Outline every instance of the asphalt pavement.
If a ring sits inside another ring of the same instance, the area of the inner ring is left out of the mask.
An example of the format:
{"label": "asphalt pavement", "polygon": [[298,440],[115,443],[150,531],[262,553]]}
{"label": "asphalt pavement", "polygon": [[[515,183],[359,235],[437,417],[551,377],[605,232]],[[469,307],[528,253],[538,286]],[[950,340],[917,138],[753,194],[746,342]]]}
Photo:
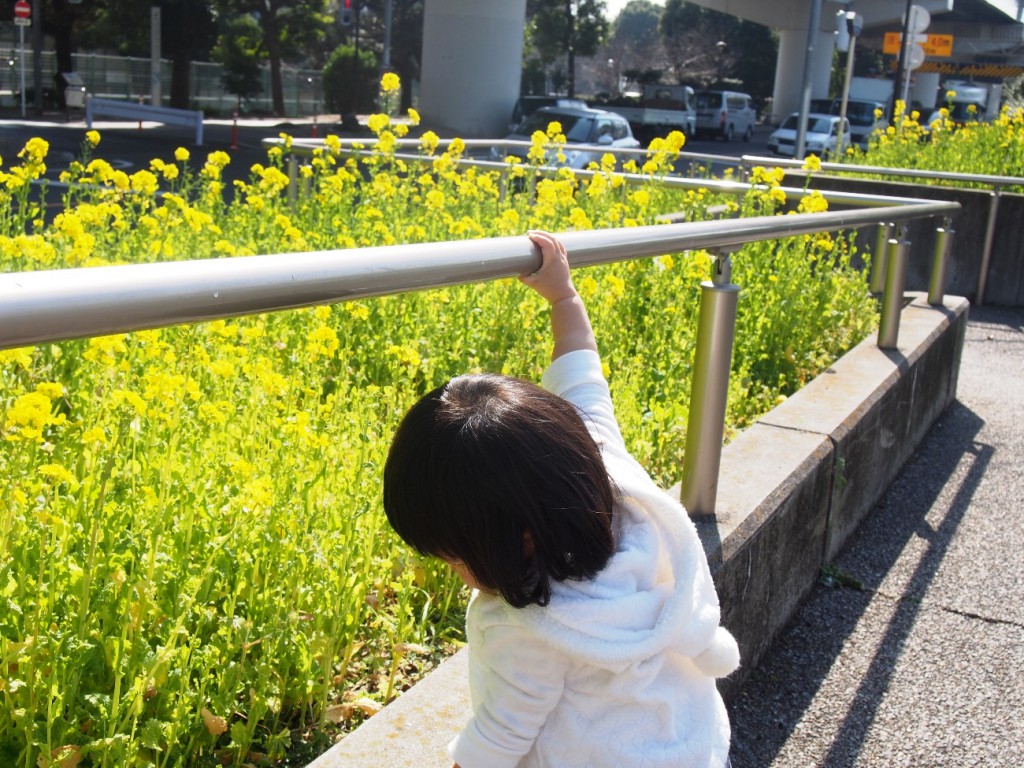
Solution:
{"label": "asphalt pavement", "polygon": [[[254,163],[267,164],[267,152],[261,141],[285,133],[295,138],[323,137],[329,133],[353,135],[344,131],[337,115],[324,115],[315,121],[311,118],[248,117],[239,119],[205,119],[202,146],[196,146],[194,128],[125,120],[98,120],[92,125],[101,135],[100,145],[92,150],[92,156],[104,159],[114,167],[129,173],[149,167],[151,159],[158,158],[172,163],[175,148],[183,147],[191,151],[193,167],[200,167],[210,152],[223,150],[231,159],[223,174],[229,193],[235,180],[248,180]],[[0,111],[0,155],[8,167],[16,161],[16,156],[28,139],[38,135],[50,144],[47,178],[51,184],[57,183],[58,175],[74,159],[80,156],[88,127],[82,111],[21,118],[19,113],[8,108]]]}
{"label": "asphalt pavement", "polygon": [[971,307],[956,399],[928,434],[925,441],[778,638],[729,707],[733,730],[733,768],[955,767],[1022,768],[1024,760],[1024,582],[1018,571],[1024,540],[1024,308]]}
{"label": "asphalt pavement", "polygon": [[[196,146],[193,128],[127,120],[98,120],[93,125],[101,133],[101,144],[92,151],[94,155],[129,173],[148,167],[153,158],[172,161],[175,148],[184,146],[193,154],[193,166],[205,159],[209,152],[225,151],[231,159],[223,174],[229,195],[235,180],[248,180],[253,164],[268,162],[263,140],[285,134],[299,139],[323,137],[331,133],[347,138],[370,136],[364,115],[358,127],[342,123],[338,115],[327,114],[315,117],[291,118],[246,116],[238,118],[205,119],[203,146]],[[45,139],[50,145],[47,178],[51,184],[58,184],[58,175],[74,159],[80,156],[88,127],[82,110],[21,118],[19,110],[7,106],[0,109],[0,156],[9,167],[27,140],[35,136]],[[743,154],[764,155],[769,126],[758,126],[751,141],[688,140],[683,152],[739,158]],[[712,163],[712,172],[720,175],[730,162]],[[687,160],[679,172],[688,173],[690,164]],[[428,126],[420,126],[421,133]]]}

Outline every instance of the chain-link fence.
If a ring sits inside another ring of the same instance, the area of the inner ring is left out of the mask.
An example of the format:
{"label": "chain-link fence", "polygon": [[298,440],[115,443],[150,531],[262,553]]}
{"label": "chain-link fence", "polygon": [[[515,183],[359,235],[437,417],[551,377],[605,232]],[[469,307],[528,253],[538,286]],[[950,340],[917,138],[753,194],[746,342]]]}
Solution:
{"label": "chain-link fence", "polygon": [[[101,98],[150,101],[152,92],[151,79],[151,61],[146,58],[123,57],[91,53],[79,53],[72,56],[74,69],[81,77],[89,94]],[[237,108],[243,113],[271,113],[272,107],[269,64],[261,68],[261,95],[240,101],[236,96],[225,91],[221,77],[224,68],[219,64],[210,62],[191,62],[189,74],[190,109],[203,110],[208,116],[229,115]],[[314,114],[323,108],[322,72],[283,65],[281,74],[285,115],[302,116]],[[0,106],[14,106],[20,103],[20,54],[16,39],[4,34],[0,40]],[[55,107],[57,103],[56,58],[53,51],[44,51],[41,60],[44,106]],[[163,105],[168,106],[171,83],[171,61],[162,59],[160,68],[161,98]],[[32,50],[25,50],[25,93],[32,96],[35,79]]]}

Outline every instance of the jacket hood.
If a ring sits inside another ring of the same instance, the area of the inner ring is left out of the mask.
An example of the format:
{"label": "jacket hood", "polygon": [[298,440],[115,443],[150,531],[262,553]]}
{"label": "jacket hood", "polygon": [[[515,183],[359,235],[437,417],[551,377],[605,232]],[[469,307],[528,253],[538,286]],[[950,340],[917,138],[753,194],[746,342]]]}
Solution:
{"label": "jacket hood", "polygon": [[680,503],[653,485],[636,463],[605,454],[609,474],[616,478],[620,495],[615,506],[616,552],[595,580],[553,582],[551,602],[545,607],[531,605],[514,612],[515,621],[532,625],[551,647],[591,664],[616,671],[642,661],[671,647],[683,656],[694,657],[704,651],[719,622],[719,603],[706,568],[704,552],[695,528]]}

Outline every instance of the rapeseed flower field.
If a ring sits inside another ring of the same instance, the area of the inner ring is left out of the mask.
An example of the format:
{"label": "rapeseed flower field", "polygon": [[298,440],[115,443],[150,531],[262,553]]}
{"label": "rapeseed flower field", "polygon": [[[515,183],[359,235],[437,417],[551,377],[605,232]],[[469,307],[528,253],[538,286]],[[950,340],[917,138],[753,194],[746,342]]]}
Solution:
{"label": "rapeseed flower field", "polygon": [[[392,698],[462,642],[462,584],[441,563],[417,557],[394,538],[381,512],[379,479],[390,436],[402,413],[420,394],[456,373],[480,369],[538,378],[549,356],[548,319],[539,299],[512,279],[503,281],[0,352],[0,652],[0,764],[20,767],[298,765]],[[223,151],[198,159],[183,147],[131,174],[102,160],[100,133],[85,133],[80,156],[61,172],[60,211],[47,222],[29,188],[45,174],[48,146],[31,139],[11,164],[0,163],[0,265],[9,272],[519,235],[532,227],[557,231],[651,225],[659,213],[684,211],[690,221],[708,217],[708,206],[725,204],[743,215],[784,213],[780,171],[755,168],[753,189],[740,200],[658,184],[684,143],[680,134],[653,142],[645,159],[624,169],[646,175],[646,184],[628,185],[609,155],[588,179],[563,171],[536,179],[536,166],[560,140],[560,125],[533,138],[538,151],[525,163],[510,161],[505,174],[457,165],[465,146],[456,141],[440,152],[438,136],[425,132],[415,161],[395,156],[395,141],[409,129],[383,113],[370,121],[379,141],[363,155],[329,135],[300,171],[301,195],[288,200],[287,136],[225,203]],[[743,288],[729,406],[729,431],[739,430],[800,387],[875,327],[876,310],[848,237],[820,235],[754,244],[734,255],[734,281]],[[581,270],[576,281],[589,306],[630,449],[665,486],[675,481],[684,445],[700,281],[709,277],[709,254],[688,252]],[[828,208],[813,192],[799,206],[805,212]]]}

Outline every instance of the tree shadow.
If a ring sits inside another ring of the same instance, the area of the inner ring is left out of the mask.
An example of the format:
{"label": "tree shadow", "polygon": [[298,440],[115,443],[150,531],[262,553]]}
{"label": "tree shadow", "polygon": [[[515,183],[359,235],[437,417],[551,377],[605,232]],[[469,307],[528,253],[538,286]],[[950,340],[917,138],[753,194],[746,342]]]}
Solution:
{"label": "tree shadow", "polygon": [[[733,732],[732,763],[735,768],[763,768],[777,757],[811,705],[872,600],[874,587],[895,567],[908,542],[916,536],[929,542],[873,655],[821,765],[829,767],[854,764],[893,675],[894,668],[921,609],[921,600],[932,581],[991,461],[995,449],[974,440],[985,421],[957,400],[946,410],[891,487],[856,532],[838,560],[838,568],[820,580],[729,706]],[[960,465],[966,470],[945,516],[936,527],[925,519]]]}

